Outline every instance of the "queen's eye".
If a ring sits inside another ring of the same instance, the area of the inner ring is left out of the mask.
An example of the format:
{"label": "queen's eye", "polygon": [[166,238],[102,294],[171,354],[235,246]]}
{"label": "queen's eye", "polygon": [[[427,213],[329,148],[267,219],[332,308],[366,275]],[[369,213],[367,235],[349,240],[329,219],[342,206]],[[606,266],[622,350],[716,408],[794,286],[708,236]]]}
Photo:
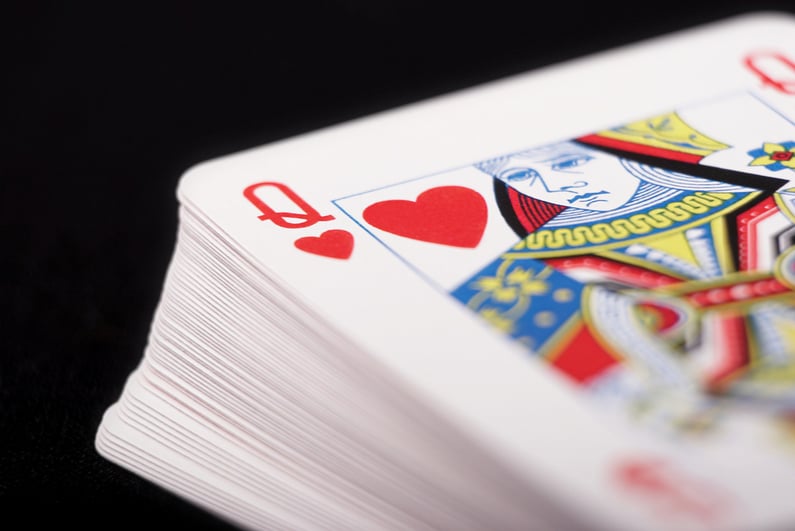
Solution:
{"label": "queen's eye", "polygon": [[553,164],[551,166],[553,170],[566,170],[574,168],[585,164],[594,158],[586,154],[581,154],[577,155],[568,156],[559,160]]}
{"label": "queen's eye", "polygon": [[540,176],[536,171],[531,168],[516,168],[512,169],[506,170],[500,174],[500,179],[507,182],[518,182],[536,178]]}

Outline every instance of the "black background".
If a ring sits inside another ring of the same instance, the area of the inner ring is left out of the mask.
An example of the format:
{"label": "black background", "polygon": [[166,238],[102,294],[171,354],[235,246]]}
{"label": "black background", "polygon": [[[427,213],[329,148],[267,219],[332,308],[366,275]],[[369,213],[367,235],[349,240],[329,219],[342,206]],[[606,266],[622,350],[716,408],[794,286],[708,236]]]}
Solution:
{"label": "black background", "polygon": [[794,2],[555,2],[549,4],[495,0],[474,4],[418,1],[311,0],[272,4],[165,2],[155,4],[11,3],[0,9],[2,73],[0,93],[0,220],[2,228],[0,399],[0,526],[17,520],[32,528],[77,524],[80,528],[133,527],[225,529],[225,523],[98,457],[92,440],[104,409],[116,400],[126,377],[139,360],[175,238],[177,206],[174,193],[179,176],[188,167],[203,160],[456,89],[748,11],[762,9],[795,12]]}

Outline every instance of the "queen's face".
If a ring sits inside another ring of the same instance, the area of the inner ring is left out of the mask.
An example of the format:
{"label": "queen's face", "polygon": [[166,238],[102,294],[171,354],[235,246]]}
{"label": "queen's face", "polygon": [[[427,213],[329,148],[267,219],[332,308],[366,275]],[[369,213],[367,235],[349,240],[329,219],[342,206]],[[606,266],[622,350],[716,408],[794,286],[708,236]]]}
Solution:
{"label": "queen's face", "polygon": [[522,194],[556,204],[576,208],[601,211],[608,211],[619,207],[627,203],[635,193],[640,183],[639,179],[629,173],[622,165],[617,157],[570,142],[564,142],[524,152],[511,156],[506,163],[502,164],[495,176]]}

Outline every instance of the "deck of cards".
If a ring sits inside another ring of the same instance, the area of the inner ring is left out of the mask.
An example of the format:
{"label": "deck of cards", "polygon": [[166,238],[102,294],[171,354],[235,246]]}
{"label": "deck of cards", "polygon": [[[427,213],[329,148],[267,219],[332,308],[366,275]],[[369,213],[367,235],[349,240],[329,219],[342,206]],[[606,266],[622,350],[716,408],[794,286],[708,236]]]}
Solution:
{"label": "deck of cards", "polygon": [[764,13],[740,16],[480,86],[196,165],[182,176],[178,190],[181,222],[176,246],[143,359],[99,427],[95,445],[102,456],[240,526],[251,529],[473,529],[735,530],[795,528],[795,95],[795,19],[786,14]]}

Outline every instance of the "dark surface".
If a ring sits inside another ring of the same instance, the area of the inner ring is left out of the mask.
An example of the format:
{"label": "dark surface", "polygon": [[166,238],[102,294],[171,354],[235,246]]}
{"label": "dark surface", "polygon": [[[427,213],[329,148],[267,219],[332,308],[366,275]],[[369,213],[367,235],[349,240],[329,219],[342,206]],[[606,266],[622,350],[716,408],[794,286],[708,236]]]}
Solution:
{"label": "dark surface", "polygon": [[[0,514],[3,520],[29,528],[76,525],[80,528],[131,527],[223,529],[225,524],[172,495],[103,460],[94,451],[93,438],[103,411],[117,398],[126,377],[139,360],[175,237],[177,207],[174,191],[182,170],[206,159],[437,94],[746,11],[751,5],[738,2],[663,2],[629,5],[594,2],[560,2],[540,9],[531,2],[492,1],[465,8],[456,2],[320,0],[248,7],[223,2],[202,9],[189,2],[129,6],[38,4],[22,2],[1,8],[0,25],[3,47],[0,129],[3,345],[0,354]],[[794,2],[754,3],[753,7],[795,12]]]}

